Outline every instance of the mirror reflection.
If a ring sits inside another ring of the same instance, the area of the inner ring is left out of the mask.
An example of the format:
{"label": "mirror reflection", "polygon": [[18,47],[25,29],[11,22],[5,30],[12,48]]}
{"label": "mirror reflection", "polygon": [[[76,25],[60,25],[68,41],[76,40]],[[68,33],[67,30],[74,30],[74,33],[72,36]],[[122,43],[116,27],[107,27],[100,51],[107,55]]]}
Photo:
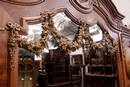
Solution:
{"label": "mirror reflection", "polygon": [[101,41],[103,37],[103,33],[100,27],[96,24],[94,25],[90,27],[89,26],[89,31],[91,36],[93,40],[93,41],[97,43]]}
{"label": "mirror reflection", "polygon": [[[54,84],[61,85],[66,83],[67,87],[69,87],[71,81],[72,85],[72,87],[83,87],[84,85],[84,79],[83,75],[85,71],[84,66],[85,65],[83,47],[80,48],[74,52],[72,52],[69,54],[59,48],[55,40],[55,37],[51,34],[49,34],[49,36],[48,47],[44,49],[40,55],[41,56],[36,56],[36,55],[23,48],[19,48],[19,65],[18,78],[19,76],[18,83],[18,87],[43,87],[46,85],[49,87],[54,87]],[[55,28],[57,29],[59,34],[69,42],[72,42],[74,39],[77,33],[79,25],[75,23],[62,12],[55,15],[53,18]],[[28,41],[32,40],[33,42],[40,40],[41,36],[41,32],[45,30],[42,27],[42,23],[40,23],[38,24],[28,25],[28,35],[26,36],[21,35],[22,38],[28,38]],[[100,42],[102,39],[102,31],[98,25],[97,24],[89,28],[90,32],[89,30],[91,36],[95,42]]]}

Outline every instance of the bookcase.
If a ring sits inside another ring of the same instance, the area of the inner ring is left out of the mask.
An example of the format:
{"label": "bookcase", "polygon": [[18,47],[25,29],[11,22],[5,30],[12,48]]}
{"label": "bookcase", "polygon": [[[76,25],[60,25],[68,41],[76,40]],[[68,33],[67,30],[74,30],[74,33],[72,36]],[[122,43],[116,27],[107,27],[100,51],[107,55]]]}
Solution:
{"label": "bookcase", "polygon": [[70,70],[70,77],[71,87],[86,87],[84,82],[85,80],[84,75],[85,77],[85,65],[83,65],[83,55],[81,54],[73,54],[75,55],[71,55],[70,59],[72,63],[71,63],[69,67],[70,68],[69,72]]}
{"label": "bookcase", "polygon": [[54,87],[52,86],[56,87],[54,86],[61,87],[69,87],[70,83],[69,80],[70,82],[69,77],[69,54],[65,53],[63,53],[58,50],[52,49],[54,50],[49,50],[49,53],[45,54],[45,62],[46,60],[45,67],[47,75],[47,78],[48,82],[47,80],[48,86]]}
{"label": "bookcase", "polygon": [[86,61],[85,62],[87,68],[85,69],[88,69],[86,73],[85,72],[86,78],[86,87],[117,87],[118,83],[117,85],[117,74],[116,59],[116,55],[115,53],[111,53],[103,51],[95,52],[97,51],[92,50],[91,49],[89,54],[85,56]]}

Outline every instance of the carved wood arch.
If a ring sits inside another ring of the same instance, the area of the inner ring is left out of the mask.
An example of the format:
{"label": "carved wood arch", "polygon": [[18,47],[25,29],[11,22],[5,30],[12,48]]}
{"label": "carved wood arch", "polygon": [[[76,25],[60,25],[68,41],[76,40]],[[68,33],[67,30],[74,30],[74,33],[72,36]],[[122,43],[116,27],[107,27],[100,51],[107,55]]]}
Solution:
{"label": "carved wood arch", "polygon": [[[100,4],[98,6],[94,4],[94,8],[93,8],[95,12],[99,14],[103,19],[106,23],[109,28],[110,26],[110,30],[116,33],[120,32],[118,31],[122,32],[122,29],[116,26],[121,26],[121,22],[124,17],[123,15],[118,12],[116,8],[112,2],[113,1],[107,0],[102,0],[104,1],[100,0],[99,0],[98,4]],[[108,4],[109,2],[109,6]],[[103,7],[105,8],[102,8]]]}

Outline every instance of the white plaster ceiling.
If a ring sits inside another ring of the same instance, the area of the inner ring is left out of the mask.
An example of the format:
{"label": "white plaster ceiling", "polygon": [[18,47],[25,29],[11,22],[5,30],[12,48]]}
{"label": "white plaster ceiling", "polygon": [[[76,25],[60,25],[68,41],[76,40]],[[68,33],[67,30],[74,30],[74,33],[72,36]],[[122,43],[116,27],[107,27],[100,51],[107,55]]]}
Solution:
{"label": "white plaster ceiling", "polygon": [[112,1],[115,5],[119,12],[125,16],[125,17],[122,22],[123,22],[124,25],[130,25],[130,0],[112,0]]}

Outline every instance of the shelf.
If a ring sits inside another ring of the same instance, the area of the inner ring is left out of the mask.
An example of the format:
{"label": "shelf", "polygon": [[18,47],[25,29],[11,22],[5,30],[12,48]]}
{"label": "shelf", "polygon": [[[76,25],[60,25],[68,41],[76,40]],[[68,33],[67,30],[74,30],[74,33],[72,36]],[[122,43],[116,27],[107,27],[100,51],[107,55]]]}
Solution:
{"label": "shelf", "polygon": [[52,87],[56,87],[66,85],[71,83],[69,82],[63,82],[63,83],[51,84],[47,84],[47,86]]}
{"label": "shelf", "polygon": [[104,65],[86,65],[89,67],[104,67]]}
{"label": "shelf", "polygon": [[115,67],[115,65],[109,65],[111,64],[107,65],[86,65],[89,67]]}
{"label": "shelf", "polygon": [[79,75],[72,75],[72,78],[75,79],[80,79],[83,78]]}
{"label": "shelf", "polygon": [[82,80],[76,80],[72,81],[72,83],[82,82],[80,81]]}
{"label": "shelf", "polygon": [[86,74],[86,76],[90,76],[101,77],[115,77],[115,75],[114,74],[110,75],[108,75],[100,74],[102,75],[98,74]]}
{"label": "shelf", "polygon": [[66,67],[66,65],[56,65],[56,67]]}
{"label": "shelf", "polygon": [[117,77],[113,74],[111,75],[105,75],[105,77]]}
{"label": "shelf", "polygon": [[105,67],[114,67],[114,65],[113,65],[107,64],[109,65],[105,65]]}
{"label": "shelf", "polygon": [[102,75],[98,74],[86,74],[86,76],[93,76],[100,77],[104,77],[106,75],[100,74]]}
{"label": "shelf", "polygon": [[70,67],[82,67],[86,65],[84,65],[80,64],[82,65],[70,65]]}

